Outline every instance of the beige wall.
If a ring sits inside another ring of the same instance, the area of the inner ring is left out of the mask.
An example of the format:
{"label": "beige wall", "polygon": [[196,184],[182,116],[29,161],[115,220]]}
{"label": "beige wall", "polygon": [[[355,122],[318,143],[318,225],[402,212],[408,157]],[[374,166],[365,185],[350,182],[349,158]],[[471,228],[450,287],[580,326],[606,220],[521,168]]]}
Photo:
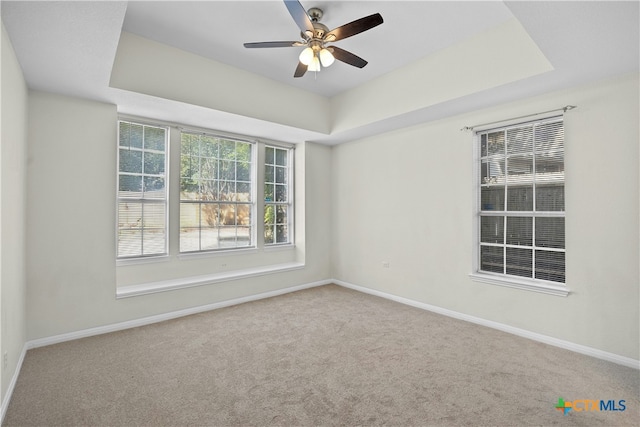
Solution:
{"label": "beige wall", "polygon": [[[325,198],[302,200],[299,222],[305,229],[298,249],[306,265],[303,269],[289,272],[116,300],[115,231],[116,131],[116,106],[39,92],[29,92],[29,110],[28,225],[27,243],[28,253],[28,339],[32,340],[213,303],[326,279],[330,277],[329,253],[330,249],[330,210]],[[296,150],[297,170],[305,175],[298,190],[302,194],[329,195],[331,177],[324,173],[330,166],[330,147],[302,143]],[[238,269],[243,267],[241,257],[237,257]]]}
{"label": "beige wall", "polygon": [[[639,360],[639,175],[638,74],[571,90],[554,93],[380,135],[334,147],[332,154],[333,277],[346,282],[628,357]],[[471,272],[473,239],[472,134],[459,131],[463,127],[557,108],[569,104],[579,107],[566,115],[566,212],[567,284],[572,293],[566,298],[474,282],[467,276]],[[389,268],[382,268],[382,262],[389,262]]]}
{"label": "beige wall", "polygon": [[[25,181],[27,134],[27,88],[19,65],[5,29],[2,24],[1,45],[1,107],[0,194],[1,198],[0,219],[0,362],[1,379],[0,398],[3,402],[5,394],[14,375],[26,340],[25,273]],[[8,365],[4,367],[3,356],[6,352]]]}
{"label": "beige wall", "polygon": [[[197,55],[123,31],[121,35],[111,76],[110,87],[127,90],[213,109],[325,134],[330,132],[329,102],[327,98]],[[300,106],[304,106],[304,114],[300,114]]]}
{"label": "beige wall", "polygon": [[[36,339],[331,278],[337,279],[638,360],[638,97],[638,77],[631,76],[568,91],[555,93],[389,133],[330,148],[312,144],[301,144],[296,149],[297,195],[306,201],[298,207],[298,225],[305,228],[295,255],[307,262],[303,270],[119,300],[115,300],[114,207],[112,196],[115,186],[115,106],[35,92],[30,95],[30,130],[28,268],[28,339]],[[569,103],[580,106],[566,115],[567,221],[567,283],[573,294],[564,298],[476,283],[470,280],[472,245],[472,167],[471,134],[458,130],[464,126],[555,108]],[[606,156],[604,149],[625,153],[618,156]],[[381,262],[390,262],[390,268],[382,269]],[[93,217],[91,225],[81,218]]]}

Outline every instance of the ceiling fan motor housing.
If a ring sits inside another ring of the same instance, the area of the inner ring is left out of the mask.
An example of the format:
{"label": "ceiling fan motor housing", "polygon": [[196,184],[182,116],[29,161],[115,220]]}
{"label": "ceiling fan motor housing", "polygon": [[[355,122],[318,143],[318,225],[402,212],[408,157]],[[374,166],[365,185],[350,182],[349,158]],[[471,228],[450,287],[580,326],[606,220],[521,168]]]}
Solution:
{"label": "ceiling fan motor housing", "polygon": [[313,22],[314,31],[311,35],[309,31],[305,32],[301,32],[302,38],[308,41],[315,40],[319,41],[323,41],[324,36],[330,31],[325,25],[318,22]]}
{"label": "ceiling fan motor housing", "polygon": [[313,34],[310,34],[310,31],[302,32],[301,31],[301,35],[305,40],[310,41],[316,39],[319,41],[321,41],[329,31],[329,28],[323,24],[319,22],[323,15],[323,11],[321,9],[313,7],[315,8],[310,8],[307,12],[308,15],[314,28]]}

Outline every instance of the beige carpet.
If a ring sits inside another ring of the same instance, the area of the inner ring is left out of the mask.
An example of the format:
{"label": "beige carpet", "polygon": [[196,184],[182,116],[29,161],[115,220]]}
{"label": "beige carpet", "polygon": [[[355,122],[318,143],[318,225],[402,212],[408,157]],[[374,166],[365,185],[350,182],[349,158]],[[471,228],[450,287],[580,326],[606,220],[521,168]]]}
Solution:
{"label": "beige carpet", "polygon": [[[284,425],[553,425],[639,425],[639,371],[332,285],[307,290],[134,329],[36,349],[28,352],[4,421],[7,426],[85,425],[89,426]],[[625,400],[626,411],[569,412],[567,416],[554,408],[560,396],[568,401],[580,399]]]}

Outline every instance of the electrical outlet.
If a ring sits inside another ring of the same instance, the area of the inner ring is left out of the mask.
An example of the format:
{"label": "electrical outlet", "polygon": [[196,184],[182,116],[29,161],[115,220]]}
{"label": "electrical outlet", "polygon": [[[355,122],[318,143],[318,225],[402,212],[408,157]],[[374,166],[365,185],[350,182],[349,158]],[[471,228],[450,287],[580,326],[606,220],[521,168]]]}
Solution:
{"label": "electrical outlet", "polygon": [[383,261],[382,263],[382,267],[385,268],[389,268],[390,266],[389,262],[387,261]]}

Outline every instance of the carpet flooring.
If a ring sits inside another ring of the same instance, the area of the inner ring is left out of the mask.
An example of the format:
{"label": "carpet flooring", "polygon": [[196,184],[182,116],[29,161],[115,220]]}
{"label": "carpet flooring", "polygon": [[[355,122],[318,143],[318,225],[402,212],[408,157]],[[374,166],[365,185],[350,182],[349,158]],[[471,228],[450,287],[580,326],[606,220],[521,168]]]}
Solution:
{"label": "carpet flooring", "polygon": [[[35,349],[28,351],[4,420],[5,426],[286,426],[381,425],[416,426],[482,425],[491,426],[553,425],[598,426],[638,425],[640,418],[640,371],[336,286],[328,285],[146,326]],[[625,411],[569,411],[567,415],[555,408],[559,398],[569,401],[582,399],[616,401],[624,400]]]}

